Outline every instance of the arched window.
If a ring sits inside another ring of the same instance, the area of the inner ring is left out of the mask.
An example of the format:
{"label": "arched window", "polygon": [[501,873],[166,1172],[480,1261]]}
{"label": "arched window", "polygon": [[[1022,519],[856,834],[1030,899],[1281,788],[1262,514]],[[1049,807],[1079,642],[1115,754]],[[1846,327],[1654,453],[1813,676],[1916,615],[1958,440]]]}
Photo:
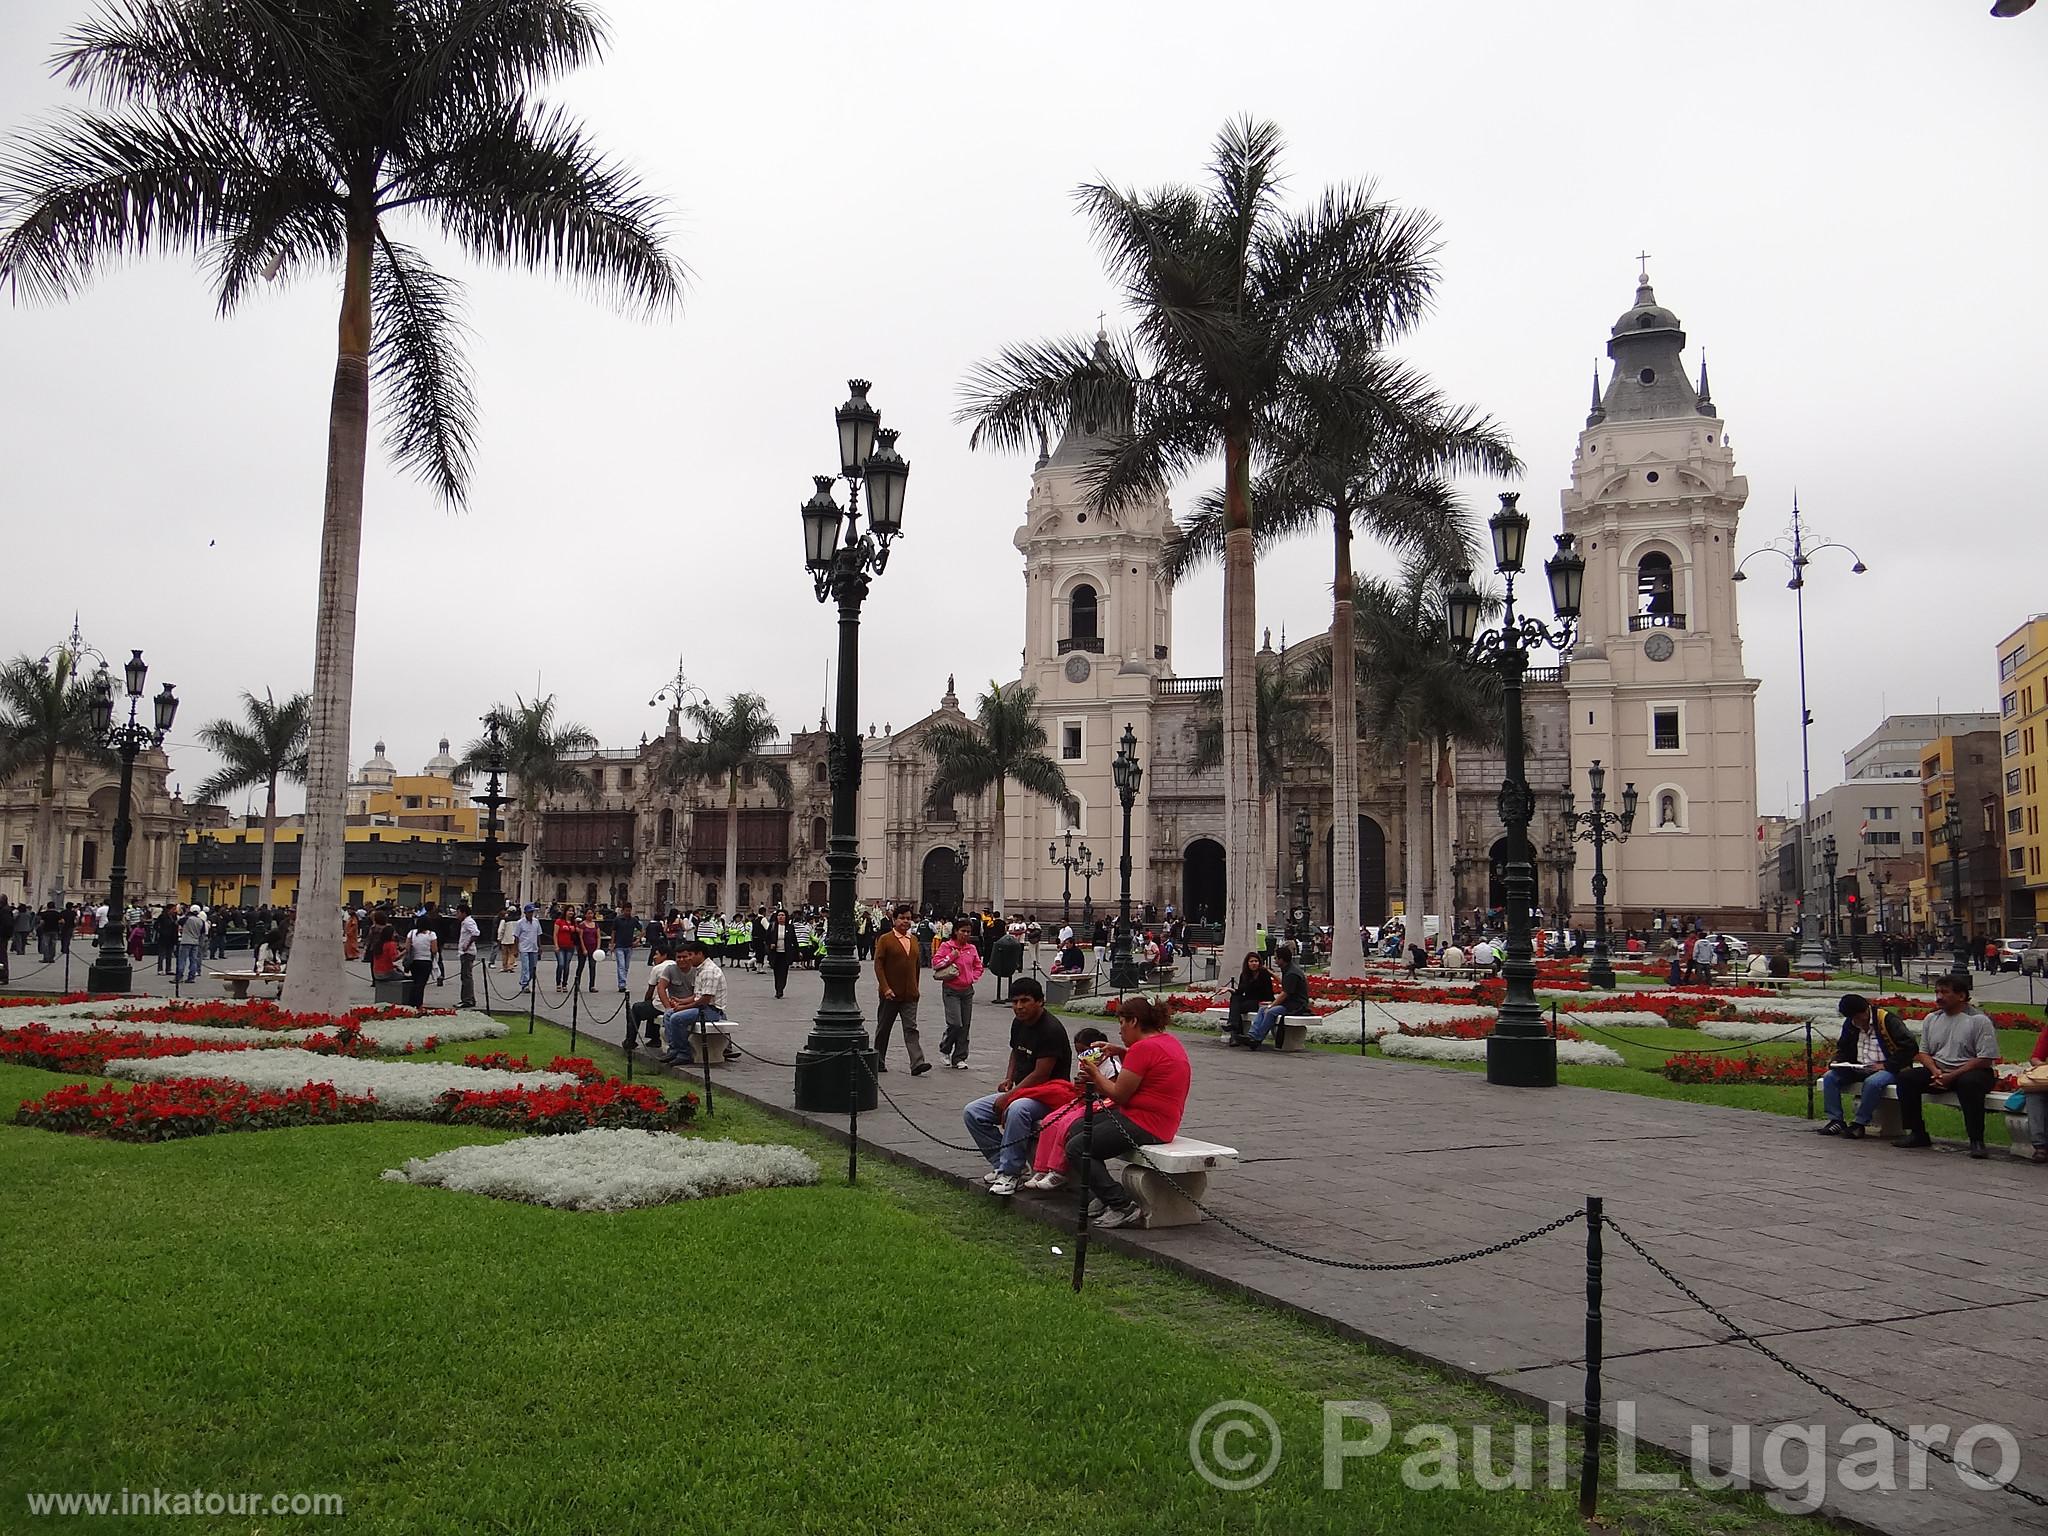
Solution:
{"label": "arched window", "polygon": [[1070,636],[1076,640],[1092,640],[1098,638],[1098,601],[1095,589],[1086,583],[1074,587],[1070,596]]}
{"label": "arched window", "polygon": [[1675,587],[1672,561],[1666,553],[1653,550],[1643,556],[1638,568],[1639,613],[1667,619],[1675,614]]}
{"label": "arched window", "polygon": [[674,814],[671,808],[663,808],[659,815],[657,827],[657,845],[666,849],[671,844],[674,832]]}
{"label": "arched window", "polygon": [[827,818],[820,816],[813,818],[811,838],[813,854],[821,856],[826,852],[829,838],[829,826]]}
{"label": "arched window", "polygon": [[750,883],[743,881],[738,883],[737,890],[737,911],[745,912],[752,904],[752,895]]}

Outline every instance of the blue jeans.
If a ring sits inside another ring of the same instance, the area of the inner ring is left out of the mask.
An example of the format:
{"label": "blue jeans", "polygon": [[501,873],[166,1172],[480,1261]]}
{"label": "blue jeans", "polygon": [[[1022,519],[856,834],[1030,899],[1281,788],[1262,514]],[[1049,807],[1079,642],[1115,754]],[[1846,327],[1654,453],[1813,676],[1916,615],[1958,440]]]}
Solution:
{"label": "blue jeans", "polygon": [[633,953],[630,947],[622,946],[615,951],[618,990],[625,991],[629,988],[629,972]]}
{"label": "blue jeans", "polygon": [[574,953],[571,949],[558,946],[555,951],[556,969],[556,985],[558,990],[567,989],[570,973],[570,966]]}
{"label": "blue jeans", "polygon": [[694,1060],[690,1037],[698,1022],[713,1023],[724,1021],[725,1015],[721,1009],[713,1006],[704,1008],[690,1007],[668,1013],[663,1018],[664,1037],[668,1054],[687,1062]]}
{"label": "blue jeans", "polygon": [[1273,1003],[1260,1008],[1248,1033],[1248,1038],[1253,1041],[1263,1041],[1273,1028],[1277,1026],[1285,1016],[1285,1006],[1281,1003]]}
{"label": "blue jeans", "polygon": [[519,966],[520,992],[529,991],[534,983],[538,960],[538,951],[521,951],[518,955]]}
{"label": "blue jeans", "polygon": [[178,946],[179,976],[183,981],[194,982],[199,978],[201,944],[181,942]]}
{"label": "blue jeans", "polygon": [[964,1108],[963,1117],[966,1128],[985,1157],[997,1172],[1014,1176],[1021,1174],[1031,1165],[1031,1155],[1039,1123],[1049,1111],[1035,1099],[1013,1098],[999,1125],[995,1110],[998,1095],[987,1095],[972,1102]]}
{"label": "blue jeans", "polygon": [[[1855,1120],[1860,1125],[1870,1124],[1887,1088],[1896,1081],[1894,1074],[1880,1068],[1862,1079]],[[1826,1119],[1836,1121],[1844,1120],[1842,1096],[1843,1083],[1854,1080],[1832,1069],[1822,1078],[1822,1091]]]}

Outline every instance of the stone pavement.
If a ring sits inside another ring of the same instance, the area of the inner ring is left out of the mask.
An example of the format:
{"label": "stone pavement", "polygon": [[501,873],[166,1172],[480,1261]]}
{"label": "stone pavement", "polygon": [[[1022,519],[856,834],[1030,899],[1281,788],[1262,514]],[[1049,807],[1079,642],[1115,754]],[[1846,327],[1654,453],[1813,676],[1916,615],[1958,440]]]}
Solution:
{"label": "stone pavement", "polygon": [[[1402,1261],[1465,1252],[1540,1226],[1602,1194],[1608,1215],[1717,1308],[1863,1409],[1901,1425],[2003,1425],[2020,1443],[2020,1484],[2048,1493],[2048,1395],[2039,1390],[2048,1309],[2048,1171],[1999,1156],[1974,1164],[1950,1148],[1924,1153],[1816,1137],[1802,1120],[1582,1089],[1496,1090],[1475,1073],[1321,1052],[1255,1055],[1185,1035],[1196,1072],[1185,1132],[1240,1147],[1246,1162],[1211,1179],[1207,1204],[1271,1242],[1347,1261]],[[1192,1227],[1103,1236],[1179,1269],[1533,1399],[1578,1404],[1582,1396],[1584,1229],[1577,1224],[1486,1259],[1409,1273],[1363,1274],[1289,1260],[1208,1221]],[[1776,1425],[1821,1425],[1837,1455],[1857,1417],[1740,1343],[1608,1234],[1606,1245],[1604,1399],[1633,1402],[1639,1436],[1688,1456],[1697,1425],[1717,1471],[1730,1463],[1730,1425],[1746,1426],[1751,1469],[1761,1476],[1765,1438]],[[1929,1460],[1924,1491],[1910,1490],[1905,1450],[1891,1443],[1899,1488],[1858,1492],[1830,1472],[1823,1510],[1896,1536],[2048,1532],[2048,1514],[2005,1492],[1967,1490],[1948,1467]],[[966,1144],[958,1110],[999,1078],[1009,1018],[985,981],[975,1015],[973,1072],[939,1069],[913,1080],[898,1042],[881,1085],[909,1119],[943,1141]],[[799,970],[779,1002],[767,977],[727,972],[742,1043],[761,1056],[793,1061],[819,997],[817,974]],[[859,1120],[863,1143],[977,1190],[984,1163],[920,1135],[886,1105]],[[794,1083],[787,1067],[750,1060],[714,1073],[717,1086],[790,1114]],[[1019,1196],[1019,1219],[1066,1220],[1072,1211]],[[612,1014],[620,995],[611,987],[581,999],[586,1017]],[[540,1011],[568,1022],[545,970]],[[941,1031],[936,997],[925,1000],[927,1050]],[[1794,1443],[1784,1460],[1798,1478],[1804,1452]],[[428,1000],[453,1005],[454,980]],[[168,992],[146,968],[137,984]],[[843,1135],[844,1117],[813,1122]]]}

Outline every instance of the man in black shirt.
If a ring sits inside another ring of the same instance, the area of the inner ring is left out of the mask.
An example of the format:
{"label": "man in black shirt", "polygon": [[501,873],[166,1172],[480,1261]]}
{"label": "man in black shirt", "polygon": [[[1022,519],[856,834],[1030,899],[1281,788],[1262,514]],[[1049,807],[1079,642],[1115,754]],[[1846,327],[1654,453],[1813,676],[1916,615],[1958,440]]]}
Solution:
{"label": "man in black shirt", "polygon": [[1254,1052],[1273,1029],[1286,1017],[1304,1017],[1311,1014],[1306,975],[1297,963],[1292,945],[1282,944],[1276,952],[1275,959],[1281,973],[1281,994],[1278,1000],[1260,1009],[1248,1033],[1246,1043]]}
{"label": "man in black shirt", "polygon": [[1035,978],[1020,977],[1011,986],[1013,1022],[1007,1071],[996,1093],[976,1099],[963,1110],[964,1124],[993,1170],[984,1178],[993,1195],[1013,1196],[1029,1163],[1039,1123],[1052,1107],[1035,1095],[1050,1085],[1065,1085],[1072,1074],[1071,1045],[1063,1024],[1044,1005],[1043,988]]}
{"label": "man in black shirt", "polygon": [[621,903],[611,922],[609,935],[615,959],[618,991],[623,994],[629,990],[629,975],[632,955],[642,927],[641,919],[634,915],[631,901]]}

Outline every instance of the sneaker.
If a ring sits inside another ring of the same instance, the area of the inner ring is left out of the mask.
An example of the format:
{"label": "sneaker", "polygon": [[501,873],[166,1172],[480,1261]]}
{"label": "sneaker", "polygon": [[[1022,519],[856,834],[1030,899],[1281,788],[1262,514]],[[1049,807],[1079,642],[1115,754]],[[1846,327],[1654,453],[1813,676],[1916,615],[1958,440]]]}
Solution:
{"label": "sneaker", "polygon": [[1830,1119],[1817,1129],[1817,1134],[1824,1136],[1846,1136],[1847,1128],[1844,1122],[1838,1119]]}
{"label": "sneaker", "polygon": [[1867,1124],[1862,1122],[1854,1122],[1847,1127],[1846,1134],[1853,1139],[1861,1139],[1867,1136],[1868,1128]]}
{"label": "sneaker", "polygon": [[988,1186],[990,1194],[1000,1197],[1009,1197],[1014,1195],[1019,1187],[1019,1181],[1014,1175],[1000,1174]]}
{"label": "sneaker", "polygon": [[1104,1229],[1127,1227],[1143,1228],[1146,1224],[1146,1212],[1134,1202],[1124,1206],[1110,1208],[1094,1223]]}
{"label": "sneaker", "polygon": [[1046,1181],[1050,1178],[1049,1172],[1038,1172],[1023,1180],[1019,1188],[1034,1191],[1043,1191],[1054,1187]]}
{"label": "sneaker", "polygon": [[1048,1171],[1041,1176],[1041,1181],[1038,1187],[1047,1191],[1057,1190],[1066,1186],[1069,1181],[1065,1175],[1055,1171]]}
{"label": "sneaker", "polygon": [[993,1170],[982,1176],[982,1182],[986,1185],[993,1185],[1003,1176]]}
{"label": "sneaker", "polygon": [[970,1063],[966,1058],[962,1057],[954,1060],[949,1064],[954,1068],[958,1070],[970,1070]]}
{"label": "sneaker", "polygon": [[1091,1198],[1088,1207],[1088,1217],[1091,1222],[1098,1221],[1108,1211],[1105,1204],[1100,1198]]}
{"label": "sneaker", "polygon": [[1894,1139],[1894,1146],[1903,1149],[1913,1148],[1917,1149],[1932,1147],[1931,1135],[1924,1131],[1910,1132]]}

